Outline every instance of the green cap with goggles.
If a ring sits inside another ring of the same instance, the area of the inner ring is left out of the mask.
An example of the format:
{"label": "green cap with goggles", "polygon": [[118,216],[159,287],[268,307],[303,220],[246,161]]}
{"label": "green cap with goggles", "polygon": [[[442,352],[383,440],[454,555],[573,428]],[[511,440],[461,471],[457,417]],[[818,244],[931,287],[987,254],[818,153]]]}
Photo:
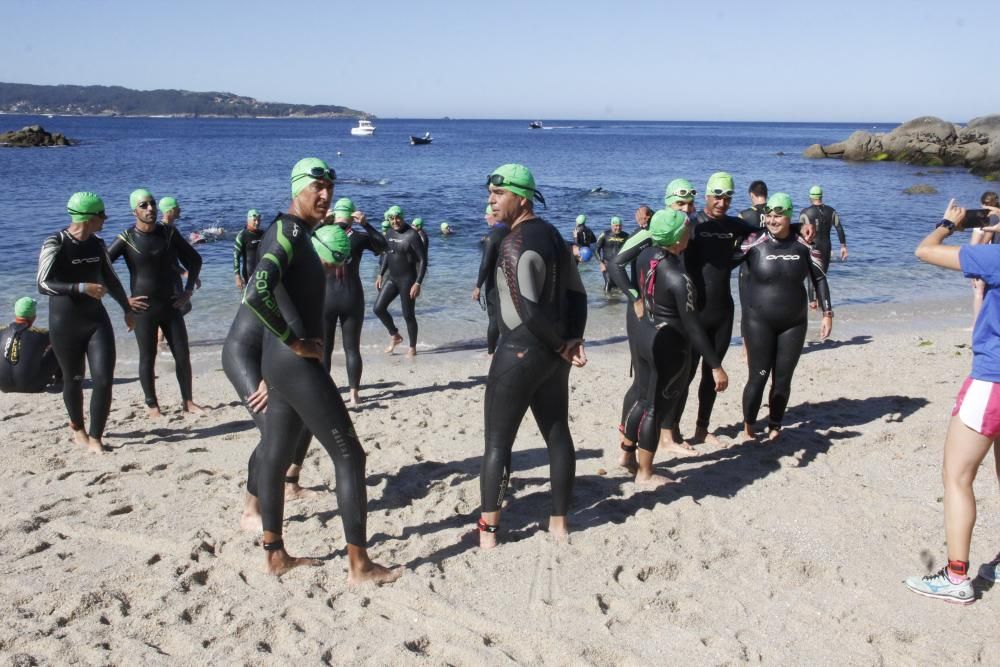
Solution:
{"label": "green cap with goggles", "polygon": [[622,223],[621,218],[618,216],[612,216],[610,220],[610,223],[612,226],[619,225],[619,227]]}
{"label": "green cap with goggles", "polygon": [[695,197],[696,191],[691,183],[686,179],[679,178],[672,181],[666,186],[664,203],[667,207],[678,201],[693,202]]}
{"label": "green cap with goggles", "polygon": [[390,220],[396,217],[405,218],[404,213],[401,207],[397,205],[393,205],[386,210],[385,215],[385,220]]}
{"label": "green cap with goggles", "polygon": [[246,214],[247,219],[260,219],[261,216],[258,210],[253,208],[248,210],[247,215]]}
{"label": "green cap with goggles", "polygon": [[810,198],[818,199],[822,199],[823,195],[823,189],[819,185],[815,185],[810,188],[809,193]]}
{"label": "green cap with goggles", "polygon": [[350,218],[356,210],[354,203],[351,199],[344,197],[336,201],[333,207],[333,212],[336,218]]}
{"label": "green cap with goggles", "polygon": [[149,190],[144,188],[140,188],[133,191],[130,195],[130,209],[134,211],[143,201],[147,199],[152,201],[155,207],[155,198]]}
{"label": "green cap with goggles", "polygon": [[14,313],[16,318],[27,319],[33,319],[36,315],[37,301],[30,297],[22,297],[15,302],[14,307]]}
{"label": "green cap with goggles", "polygon": [[92,192],[76,192],[70,198],[67,203],[67,212],[70,214],[72,223],[84,223],[96,216],[102,216],[105,212],[105,205],[101,198],[96,194]]}
{"label": "green cap with goggles", "polygon": [[717,197],[732,197],[734,193],[734,181],[732,175],[726,172],[715,172],[709,177],[706,187],[706,195]]}
{"label": "green cap with goggles", "polygon": [[530,200],[537,199],[544,204],[544,199],[538,191],[536,187],[534,176],[528,168],[520,164],[511,163],[502,165],[494,170],[487,180],[487,187],[492,186],[507,190],[518,196]]}
{"label": "green cap with goggles", "polygon": [[350,241],[345,230],[338,225],[327,224],[319,227],[312,234],[312,244],[322,263],[337,265],[342,264],[350,257]]}
{"label": "green cap with goggles", "polygon": [[324,180],[332,182],[336,181],[336,175],[334,171],[330,169],[326,162],[318,158],[303,158],[296,163],[293,168],[290,176],[291,184],[292,198],[296,197],[310,182],[317,180]]}
{"label": "green cap with goggles", "polygon": [[687,217],[684,212],[673,209],[662,209],[654,213],[650,222],[649,232],[654,244],[663,247],[671,246],[678,242],[682,236],[686,227]]}
{"label": "green cap with goggles", "polygon": [[765,208],[765,212],[785,216],[791,218],[793,210],[793,202],[789,194],[779,192],[772,195],[768,198]]}

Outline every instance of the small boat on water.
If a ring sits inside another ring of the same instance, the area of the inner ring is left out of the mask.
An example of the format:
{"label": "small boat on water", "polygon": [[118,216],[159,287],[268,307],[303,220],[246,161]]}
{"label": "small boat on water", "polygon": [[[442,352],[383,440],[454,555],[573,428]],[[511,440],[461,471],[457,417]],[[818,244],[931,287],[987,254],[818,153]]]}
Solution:
{"label": "small boat on water", "polygon": [[375,132],[376,128],[369,119],[359,119],[357,127],[351,128],[351,134],[355,136],[372,136]]}
{"label": "small boat on water", "polygon": [[532,129],[542,129],[543,125],[541,121],[533,121],[529,123],[529,127]]}
{"label": "small boat on water", "polygon": [[423,137],[419,137],[412,135],[410,137],[410,145],[419,145],[430,144],[433,140],[432,135],[427,131]]}

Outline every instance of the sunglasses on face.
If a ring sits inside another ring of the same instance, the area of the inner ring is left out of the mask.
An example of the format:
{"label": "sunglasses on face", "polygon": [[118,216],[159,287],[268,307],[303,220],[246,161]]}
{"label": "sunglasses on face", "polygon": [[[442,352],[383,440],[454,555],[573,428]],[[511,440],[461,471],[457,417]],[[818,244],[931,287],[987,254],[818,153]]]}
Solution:
{"label": "sunglasses on face", "polygon": [[765,213],[780,216],[787,216],[791,214],[791,209],[780,206],[775,207],[765,207]]}
{"label": "sunglasses on face", "polygon": [[683,198],[690,197],[694,197],[698,192],[694,189],[679,189],[669,194],[671,196]]}
{"label": "sunglasses on face", "polygon": [[292,180],[297,180],[308,177],[316,179],[322,179],[332,181],[336,181],[336,175],[335,170],[321,167],[313,167],[308,172],[296,175]]}
{"label": "sunglasses on face", "polygon": [[156,203],[152,201],[144,201],[138,203],[137,208],[144,209],[156,209]]}
{"label": "sunglasses on face", "polygon": [[724,190],[720,188],[716,188],[709,191],[708,194],[718,198],[732,198],[734,194],[734,190]]}

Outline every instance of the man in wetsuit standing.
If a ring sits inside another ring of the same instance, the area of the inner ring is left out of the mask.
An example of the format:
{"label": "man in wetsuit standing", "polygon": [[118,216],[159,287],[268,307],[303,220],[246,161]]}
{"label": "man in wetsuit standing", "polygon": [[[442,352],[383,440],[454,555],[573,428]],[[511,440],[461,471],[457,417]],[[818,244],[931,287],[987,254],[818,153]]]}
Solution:
{"label": "man in wetsuit standing", "polygon": [[[812,204],[802,211],[799,218],[803,234],[813,239],[812,243],[820,254],[824,274],[828,273],[832,248],[830,238],[831,227],[835,226],[840,244],[840,261],[846,261],[848,257],[848,249],[846,243],[846,236],[838,214],[835,209],[823,203],[823,189],[818,185],[813,185],[808,192]],[[811,308],[815,310],[819,304],[811,282],[807,281],[808,300]]]}
{"label": "man in wetsuit standing", "polygon": [[486,292],[485,298],[488,317],[488,324],[487,337],[488,353],[491,357],[495,352],[500,334],[498,315],[499,305],[496,284],[496,269],[501,243],[510,231],[510,227],[496,216],[491,206],[487,205],[484,217],[490,229],[487,235],[483,238],[482,247],[482,256],[475,288],[472,292],[472,301],[479,301],[481,297],[481,290],[485,288]]}
{"label": "man in wetsuit standing", "polygon": [[761,180],[753,180],[748,189],[751,207],[740,212],[739,217],[752,226],[761,227],[765,226],[765,209],[768,196],[768,191],[766,183]]}
{"label": "man in wetsuit standing", "polygon": [[482,549],[495,547],[501,504],[511,473],[512,447],[524,414],[530,407],[549,452],[552,499],[549,532],[559,539],[568,535],[567,517],[575,474],[575,451],[568,424],[568,381],[571,365],[581,367],[587,362],[582,340],[587,318],[587,298],[572,255],[556,228],[533,214],[533,199],[544,201],[536,188],[533,174],[521,164],[506,164],[497,168],[487,179],[490,206],[500,219],[510,224],[512,230],[502,242],[496,271],[500,306],[501,341],[490,366],[485,396],[485,452],[482,462],[480,483],[482,508],[478,525]]}
{"label": "man in wetsuit standing", "polygon": [[245,228],[238,233],[234,241],[233,252],[233,269],[235,276],[236,289],[243,290],[247,283],[248,279],[257,263],[259,245],[264,233],[260,228],[261,220],[261,214],[255,209],[250,209],[247,214]]}
{"label": "man in wetsuit standing", "polygon": [[[110,410],[116,357],[114,329],[100,299],[108,292],[124,310],[126,327],[132,331],[134,318],[130,303],[109,259],[103,240],[95,234],[103,228],[106,217],[104,202],[96,193],[78,192],[72,195],[66,206],[72,220],[69,227],[46,239],[41,249],[37,279],[39,291],[49,296],[49,319],[51,340],[63,377],[63,398],[68,414],[74,441],[99,454],[103,452],[103,434]],[[85,373],[85,365],[89,365],[93,386],[90,404],[90,427],[86,428],[83,413],[82,381]]]}
{"label": "man in wetsuit standing", "polygon": [[[324,269],[311,241],[315,227],[325,219],[333,193],[335,173],[319,158],[304,158],[294,165],[290,179],[292,199],[287,212],[277,216],[261,243],[261,257],[245,292],[243,306],[253,311],[266,327],[262,356],[262,376],[267,385],[267,412],[256,462],[267,573],[279,575],[299,565],[319,565],[318,561],[289,556],[282,540],[284,492],[282,479],[294,454],[295,437],[303,425],[319,440],[335,465],[337,501],[347,543],[350,583],[390,582],[402,574],[373,563],[367,553],[367,496],[365,482],[365,454],[335,383],[322,365],[323,305],[325,289]],[[284,309],[279,303],[279,290],[289,303]]]}
{"label": "man in wetsuit standing", "polygon": [[605,282],[605,294],[614,286],[608,278],[608,263],[612,261],[628,238],[629,234],[623,231],[621,220],[618,216],[612,216],[610,223],[610,228],[602,232],[596,242],[595,251],[600,263],[600,270]]}
{"label": "man in wetsuit standing", "polygon": [[[128,301],[136,314],[135,332],[139,353],[139,373],[149,417],[162,417],[156,393],[154,367],[157,350],[157,333],[162,330],[175,361],[176,374],[180,389],[184,412],[204,413],[204,409],[193,401],[192,378],[187,330],[183,315],[197,283],[202,263],[201,257],[174,227],[156,224],[157,205],[152,193],[145,189],[137,189],[130,194],[130,203],[135,219],[135,225],[119,234],[107,250],[112,263],[123,255],[130,274],[131,296]],[[188,272],[184,291],[176,293],[177,262]]]}
{"label": "man in wetsuit standing", "polygon": [[[705,205],[695,218],[690,240],[684,255],[686,269],[694,282],[698,293],[697,311],[702,326],[711,341],[719,361],[723,361],[731,340],[734,317],[734,304],[731,292],[730,280],[733,254],[745,238],[760,230],[741,219],[727,214],[734,194],[733,176],[725,172],[716,172],[708,179],[705,196]],[[689,385],[701,365],[702,376],[698,390],[698,412],[693,442],[720,445],[719,439],[708,430],[717,392],[709,363],[698,363],[703,360],[697,350],[692,350]],[[679,425],[686,399],[686,395],[678,402],[673,424]]]}
{"label": "man in wetsuit standing", "polygon": [[0,392],[9,393],[36,393],[44,391],[46,387],[52,384],[59,374],[58,362],[52,349],[48,332],[43,329],[34,328],[37,302],[29,297],[22,297],[15,302],[14,310],[15,320],[0,332],[0,347],[4,356],[0,363]]}
{"label": "man in wetsuit standing", "polygon": [[389,332],[390,342],[384,351],[390,355],[403,339],[387,308],[398,295],[408,332],[409,346],[406,357],[415,358],[418,328],[415,312],[415,302],[420,293],[427,266],[426,247],[415,229],[406,224],[402,208],[393,205],[387,212],[392,227],[386,236],[388,248],[376,285],[379,292],[372,310]]}
{"label": "man in wetsuit standing", "polygon": [[[350,243],[350,254],[346,263],[328,272],[326,279],[326,291],[324,309],[324,342],[323,365],[329,373],[337,323],[340,322],[350,391],[351,404],[356,407],[360,405],[359,389],[363,366],[360,348],[360,340],[364,317],[364,291],[359,271],[363,252],[367,250],[376,255],[382,255],[388,247],[385,237],[371,226],[363,212],[356,210],[352,200],[345,197],[336,201],[333,210],[334,223],[344,230]],[[362,230],[357,230],[352,226],[356,222]]]}

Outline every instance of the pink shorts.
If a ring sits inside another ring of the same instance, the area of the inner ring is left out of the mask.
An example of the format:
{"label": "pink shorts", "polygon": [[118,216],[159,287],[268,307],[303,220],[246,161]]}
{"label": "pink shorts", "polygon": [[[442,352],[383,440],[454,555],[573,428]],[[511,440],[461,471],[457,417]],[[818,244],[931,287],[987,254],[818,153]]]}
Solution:
{"label": "pink shorts", "polygon": [[952,412],[953,416],[957,415],[964,424],[975,431],[989,438],[994,439],[1000,434],[1000,384],[976,379],[969,377],[964,383],[958,395]]}

